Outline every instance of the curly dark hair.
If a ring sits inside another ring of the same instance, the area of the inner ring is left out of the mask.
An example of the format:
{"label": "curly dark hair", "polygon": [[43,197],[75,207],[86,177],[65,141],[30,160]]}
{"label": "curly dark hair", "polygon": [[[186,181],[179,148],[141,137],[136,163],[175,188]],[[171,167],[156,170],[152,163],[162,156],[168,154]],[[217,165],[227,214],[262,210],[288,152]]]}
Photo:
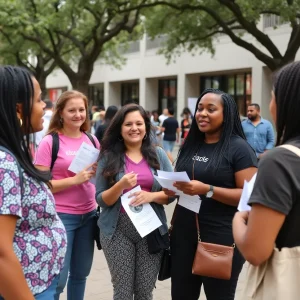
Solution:
{"label": "curly dark hair", "polygon": [[134,104],[129,104],[122,107],[115,115],[109,126],[105,132],[101,145],[101,150],[100,154],[99,159],[106,157],[107,163],[103,170],[103,176],[108,179],[111,184],[115,184],[115,178],[116,174],[120,172],[124,167],[125,162],[124,160],[124,156],[126,149],[126,147],[120,133],[121,133],[121,128],[127,114],[132,112],[139,111],[144,120],[146,129],[146,134],[141,147],[141,151],[143,156],[147,162],[149,166],[155,169],[159,169],[160,167],[158,159],[155,148],[152,143],[151,136],[151,122],[145,110],[140,105]]}

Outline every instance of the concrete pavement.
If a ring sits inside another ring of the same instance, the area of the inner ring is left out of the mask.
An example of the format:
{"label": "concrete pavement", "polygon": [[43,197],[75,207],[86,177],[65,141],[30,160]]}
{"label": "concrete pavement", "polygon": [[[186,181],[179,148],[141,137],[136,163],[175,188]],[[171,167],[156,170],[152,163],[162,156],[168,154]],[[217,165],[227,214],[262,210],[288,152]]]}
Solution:
{"label": "concrete pavement", "polygon": [[[85,300],[113,300],[113,292],[112,285],[110,279],[110,275],[104,255],[102,251],[95,250],[95,253],[92,270],[90,276],[88,277],[85,296]],[[171,300],[170,290],[171,286],[170,279],[162,282],[157,281],[156,290],[155,288],[153,300]],[[247,265],[245,265],[238,284],[236,295],[236,300],[243,300],[242,294],[241,294],[245,278],[246,270]],[[166,207],[166,213],[169,221],[170,221],[174,207],[174,203]],[[203,289],[199,300],[206,300]],[[64,293],[61,298],[61,300],[67,300],[66,293]],[[184,300],[189,300],[187,299],[181,299]]]}
{"label": "concrete pavement", "polygon": [[[102,251],[95,250],[94,260],[90,276],[88,277],[85,295],[85,300],[113,300],[113,292],[110,275],[104,255]],[[153,294],[153,300],[171,300],[171,296],[170,294],[171,288],[171,284],[170,279],[165,281],[157,281],[156,288]],[[244,268],[240,276],[239,281],[237,288],[235,300],[243,300],[242,293],[244,283],[246,274],[247,265],[245,264]],[[175,202],[165,207],[168,222],[170,222],[174,210]],[[177,158],[178,146],[174,148],[173,157]],[[199,300],[206,300],[206,298],[203,289]],[[61,300],[67,300],[66,292],[61,296]],[[184,300],[190,300],[188,299],[181,299]]]}

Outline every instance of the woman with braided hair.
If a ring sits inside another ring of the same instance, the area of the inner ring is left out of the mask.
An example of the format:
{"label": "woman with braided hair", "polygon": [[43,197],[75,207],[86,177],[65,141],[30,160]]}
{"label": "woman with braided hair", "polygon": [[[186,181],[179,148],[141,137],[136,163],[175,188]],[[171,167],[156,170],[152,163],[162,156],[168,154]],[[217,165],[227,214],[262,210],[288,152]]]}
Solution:
{"label": "woman with braided hair", "polygon": [[[198,217],[200,228],[201,240],[205,242],[229,246],[233,244],[232,225],[232,220],[237,208],[245,179],[249,181],[257,169],[257,160],[254,152],[246,141],[241,125],[236,104],[230,95],[215,89],[207,89],[202,93],[197,102],[194,116],[189,133],[179,153],[176,165],[176,171],[186,171],[191,179],[189,183],[177,182],[173,186],[188,195],[199,195],[202,201]],[[244,260],[235,248],[230,280],[224,280],[192,274],[192,266],[198,242],[195,213],[183,207],[178,205],[174,217],[173,229],[171,233],[172,267],[171,271],[172,287],[172,300],[179,300],[185,299],[194,300],[199,299],[202,284],[208,300],[233,300],[238,279]],[[170,196],[175,196],[171,191],[164,191]]]}

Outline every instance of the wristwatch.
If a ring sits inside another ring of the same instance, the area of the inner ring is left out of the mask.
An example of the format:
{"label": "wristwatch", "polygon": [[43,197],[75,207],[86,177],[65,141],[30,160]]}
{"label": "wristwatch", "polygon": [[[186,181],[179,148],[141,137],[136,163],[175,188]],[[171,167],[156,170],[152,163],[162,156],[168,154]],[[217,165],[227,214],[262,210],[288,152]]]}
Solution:
{"label": "wristwatch", "polygon": [[206,194],[205,196],[208,198],[211,198],[213,196],[214,192],[214,186],[210,185],[210,189],[209,190]]}

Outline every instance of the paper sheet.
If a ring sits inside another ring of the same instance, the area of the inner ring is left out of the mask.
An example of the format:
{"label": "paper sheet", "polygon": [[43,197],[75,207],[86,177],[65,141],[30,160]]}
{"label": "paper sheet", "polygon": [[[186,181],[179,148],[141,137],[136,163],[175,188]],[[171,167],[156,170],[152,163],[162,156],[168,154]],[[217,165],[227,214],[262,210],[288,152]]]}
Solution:
{"label": "paper sheet", "polygon": [[69,170],[77,174],[78,173],[88,166],[96,162],[98,158],[100,151],[96,148],[95,147],[84,142],[83,142],[80,147],[70,165],[68,169]]}
{"label": "paper sheet", "polygon": [[185,171],[181,172],[170,172],[158,170],[157,173],[159,178],[163,178],[168,179],[173,181],[188,182],[190,181],[190,179]]}
{"label": "paper sheet", "polygon": [[249,211],[251,210],[251,206],[248,205],[248,202],[252,193],[256,178],[257,174],[256,172],[249,182],[248,183],[245,179],[244,184],[244,185],[238,208],[239,211]]}
{"label": "paper sheet", "polygon": [[142,238],[144,237],[162,225],[162,224],[155,212],[149,203],[146,203],[135,207],[128,204],[133,200],[134,197],[128,198],[133,192],[141,191],[141,187],[138,186],[121,196],[121,200],[123,207]]}
{"label": "paper sheet", "polygon": [[[192,196],[184,194],[182,191],[180,191],[175,187],[173,185],[176,180],[174,180],[174,178],[178,178],[182,179],[176,181],[181,181],[186,180],[183,182],[189,182],[190,180],[186,172],[179,172],[182,173],[177,175],[173,174],[176,172],[166,172],[158,171],[159,176],[154,176],[154,177],[159,183],[162,187],[175,192],[179,197],[179,199],[178,204],[188,209],[197,213],[199,213],[201,202],[200,196],[196,195]],[[168,177],[170,178],[161,178],[161,176]]]}

